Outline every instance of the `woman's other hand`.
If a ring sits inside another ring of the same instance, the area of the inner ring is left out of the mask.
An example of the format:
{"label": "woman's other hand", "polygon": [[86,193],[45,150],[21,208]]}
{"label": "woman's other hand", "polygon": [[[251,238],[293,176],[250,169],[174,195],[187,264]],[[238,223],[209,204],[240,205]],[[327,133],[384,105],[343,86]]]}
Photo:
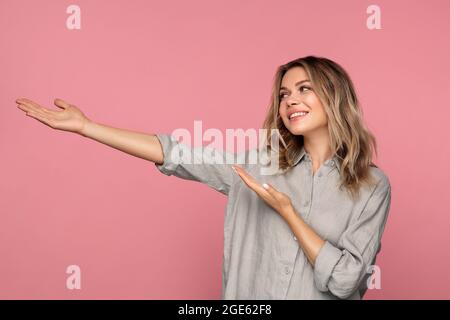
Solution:
{"label": "woman's other hand", "polygon": [[249,188],[251,189],[263,200],[276,211],[284,218],[286,219],[288,215],[292,212],[292,203],[290,198],[285,194],[277,190],[272,186],[268,184],[263,184],[259,183],[256,179],[246,172],[242,167],[235,165],[232,166],[235,171]]}

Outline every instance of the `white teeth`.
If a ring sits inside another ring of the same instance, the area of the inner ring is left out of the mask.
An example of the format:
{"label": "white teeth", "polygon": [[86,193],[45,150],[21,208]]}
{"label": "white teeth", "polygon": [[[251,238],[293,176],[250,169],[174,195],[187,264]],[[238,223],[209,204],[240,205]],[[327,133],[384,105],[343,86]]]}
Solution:
{"label": "white teeth", "polygon": [[307,114],[309,112],[303,111],[299,112],[296,112],[292,114],[289,118],[290,119],[291,119],[298,116],[303,116]]}

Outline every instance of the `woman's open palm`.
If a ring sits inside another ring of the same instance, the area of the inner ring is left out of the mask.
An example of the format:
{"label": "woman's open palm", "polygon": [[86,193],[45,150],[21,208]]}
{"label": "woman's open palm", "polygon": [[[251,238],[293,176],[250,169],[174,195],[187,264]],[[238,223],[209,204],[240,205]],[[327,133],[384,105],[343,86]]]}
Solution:
{"label": "woman's open palm", "polygon": [[55,99],[54,104],[62,110],[52,110],[41,106],[35,102],[25,98],[16,99],[17,107],[26,112],[26,115],[30,116],[52,128],[70,132],[81,133],[85,125],[89,120],[79,108],[60,99]]}

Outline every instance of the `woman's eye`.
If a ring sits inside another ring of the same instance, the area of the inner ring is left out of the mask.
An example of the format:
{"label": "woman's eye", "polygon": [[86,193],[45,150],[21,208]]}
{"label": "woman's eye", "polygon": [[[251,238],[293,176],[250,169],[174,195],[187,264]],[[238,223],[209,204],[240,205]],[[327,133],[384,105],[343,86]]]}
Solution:
{"label": "woman's eye", "polygon": [[[302,86],[300,87],[299,88],[299,89],[301,93],[303,88],[304,90],[304,88],[310,90],[311,90],[311,88],[306,86]],[[279,99],[283,99],[283,98],[286,94],[287,93],[282,93],[279,95]]]}
{"label": "woman's eye", "polygon": [[310,90],[310,88],[306,86],[301,86],[300,89],[301,92],[303,88],[305,88],[309,90]]}

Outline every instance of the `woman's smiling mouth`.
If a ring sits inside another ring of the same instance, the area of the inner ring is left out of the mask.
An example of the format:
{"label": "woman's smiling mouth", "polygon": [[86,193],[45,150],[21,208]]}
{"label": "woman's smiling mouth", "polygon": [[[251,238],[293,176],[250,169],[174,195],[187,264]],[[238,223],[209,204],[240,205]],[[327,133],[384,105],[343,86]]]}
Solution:
{"label": "woman's smiling mouth", "polygon": [[306,111],[302,111],[300,112],[296,112],[292,114],[289,118],[290,121],[294,121],[302,119],[308,115],[310,113]]}

